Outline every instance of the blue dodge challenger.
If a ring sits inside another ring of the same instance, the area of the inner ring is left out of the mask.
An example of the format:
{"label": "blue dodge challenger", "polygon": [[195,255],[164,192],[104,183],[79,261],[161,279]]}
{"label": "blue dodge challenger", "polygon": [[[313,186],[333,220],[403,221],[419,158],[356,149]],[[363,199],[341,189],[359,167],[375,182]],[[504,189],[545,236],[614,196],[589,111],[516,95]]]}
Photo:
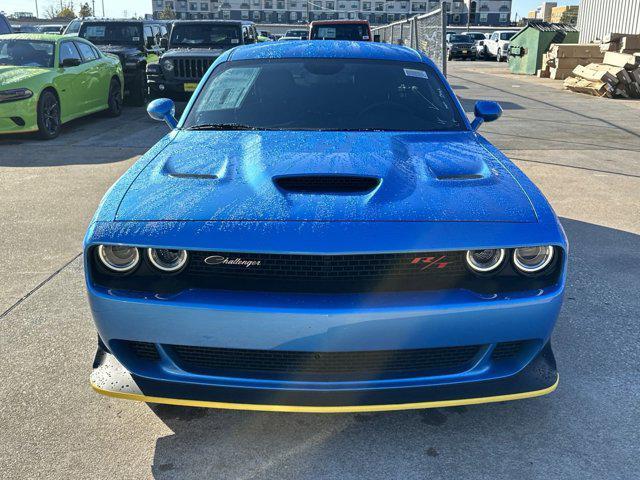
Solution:
{"label": "blue dodge challenger", "polygon": [[470,123],[445,78],[428,58],[413,49],[376,43],[295,41],[244,46],[223,53],[208,71],[178,122],[172,101],[160,98],[148,106],[152,118],[165,120],[172,129],[116,182],[105,196],[87,231],[84,248],[87,290],[99,340],[90,383],[101,394],[147,402],[235,409],[311,412],[381,411],[484,403],[539,396],[553,391],[559,382],[550,337],[562,303],[567,261],[567,241],[557,217],[536,185],[476,131],[482,122],[496,120],[502,112],[495,102],[477,102],[474,121]]}

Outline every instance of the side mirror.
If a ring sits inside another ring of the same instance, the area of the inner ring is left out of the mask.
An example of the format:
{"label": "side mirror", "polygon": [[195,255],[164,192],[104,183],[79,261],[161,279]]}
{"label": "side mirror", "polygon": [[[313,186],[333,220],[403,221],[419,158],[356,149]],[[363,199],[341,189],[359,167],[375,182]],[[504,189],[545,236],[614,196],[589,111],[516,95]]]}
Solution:
{"label": "side mirror", "polygon": [[498,119],[502,114],[502,109],[498,103],[493,101],[477,101],[474,109],[475,117],[471,125],[473,130],[475,131],[485,122],[490,122]]}
{"label": "side mirror", "polygon": [[165,48],[164,49],[168,48],[168,39],[164,38],[161,38],[160,43],[161,48]]}
{"label": "side mirror", "polygon": [[81,65],[81,60],[77,58],[65,58],[62,62],[61,66],[64,68],[75,67]]}
{"label": "side mirror", "polygon": [[152,119],[166,122],[171,129],[175,129],[178,123],[175,117],[175,105],[172,100],[165,98],[157,99],[149,103],[147,107],[147,112]]}

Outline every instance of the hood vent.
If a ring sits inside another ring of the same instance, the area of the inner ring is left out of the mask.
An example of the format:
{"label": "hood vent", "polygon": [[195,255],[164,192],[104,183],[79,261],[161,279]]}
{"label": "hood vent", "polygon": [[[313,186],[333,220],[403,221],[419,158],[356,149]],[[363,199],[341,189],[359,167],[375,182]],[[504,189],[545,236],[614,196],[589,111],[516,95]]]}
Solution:
{"label": "hood vent", "polygon": [[291,192],[302,193],[351,194],[360,194],[367,193],[375,189],[380,183],[380,179],[375,177],[348,175],[289,175],[274,178],[274,182],[280,189]]}

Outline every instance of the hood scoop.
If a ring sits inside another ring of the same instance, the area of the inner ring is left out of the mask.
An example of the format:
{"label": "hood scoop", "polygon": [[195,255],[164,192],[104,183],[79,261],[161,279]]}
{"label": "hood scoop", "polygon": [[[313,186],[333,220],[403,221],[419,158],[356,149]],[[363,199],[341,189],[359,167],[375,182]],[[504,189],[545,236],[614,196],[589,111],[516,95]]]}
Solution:
{"label": "hood scoop", "polygon": [[276,186],[282,190],[289,192],[300,193],[323,194],[365,194],[371,192],[380,185],[381,179],[373,176],[343,175],[333,175],[314,174],[310,175],[290,175],[274,177],[273,180]]}

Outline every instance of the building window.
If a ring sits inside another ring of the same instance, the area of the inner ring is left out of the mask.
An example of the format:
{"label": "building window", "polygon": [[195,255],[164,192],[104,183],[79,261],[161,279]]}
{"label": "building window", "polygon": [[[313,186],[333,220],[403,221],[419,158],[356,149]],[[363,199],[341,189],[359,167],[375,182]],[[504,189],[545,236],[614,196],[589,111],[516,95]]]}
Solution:
{"label": "building window", "polygon": [[256,11],[258,10],[252,12],[254,21],[255,20],[260,20],[260,11]]}
{"label": "building window", "polygon": [[335,2],[331,1],[326,1],[325,4],[326,9],[333,10],[335,10]]}
{"label": "building window", "polygon": [[230,11],[228,10],[223,10],[222,13],[222,18],[226,20],[230,19]]}
{"label": "building window", "polygon": [[285,10],[285,4],[284,0],[278,0],[277,3],[277,9]]}
{"label": "building window", "polygon": [[192,1],[189,5],[189,10],[192,11],[196,11],[198,6],[197,3],[193,2]]}
{"label": "building window", "polygon": [[371,3],[369,2],[363,2],[362,5],[362,10],[366,11],[370,11],[371,9]]}
{"label": "building window", "polygon": [[375,11],[380,11],[380,12],[384,10],[384,3],[382,2],[376,2],[375,5]]}
{"label": "building window", "polygon": [[487,13],[480,13],[479,18],[479,23],[487,23],[488,15]]}
{"label": "building window", "polygon": [[338,4],[338,8],[341,9],[345,9],[346,7],[346,5],[342,3],[343,4]]}
{"label": "building window", "polygon": [[208,11],[209,9],[209,4],[207,3],[202,2],[201,5],[201,10],[204,11]]}
{"label": "building window", "polygon": [[508,14],[506,13],[500,13],[500,22],[504,22],[508,21]]}
{"label": "building window", "polygon": [[267,9],[272,9],[273,7],[272,1],[270,0],[265,0],[264,3],[264,8]]}

